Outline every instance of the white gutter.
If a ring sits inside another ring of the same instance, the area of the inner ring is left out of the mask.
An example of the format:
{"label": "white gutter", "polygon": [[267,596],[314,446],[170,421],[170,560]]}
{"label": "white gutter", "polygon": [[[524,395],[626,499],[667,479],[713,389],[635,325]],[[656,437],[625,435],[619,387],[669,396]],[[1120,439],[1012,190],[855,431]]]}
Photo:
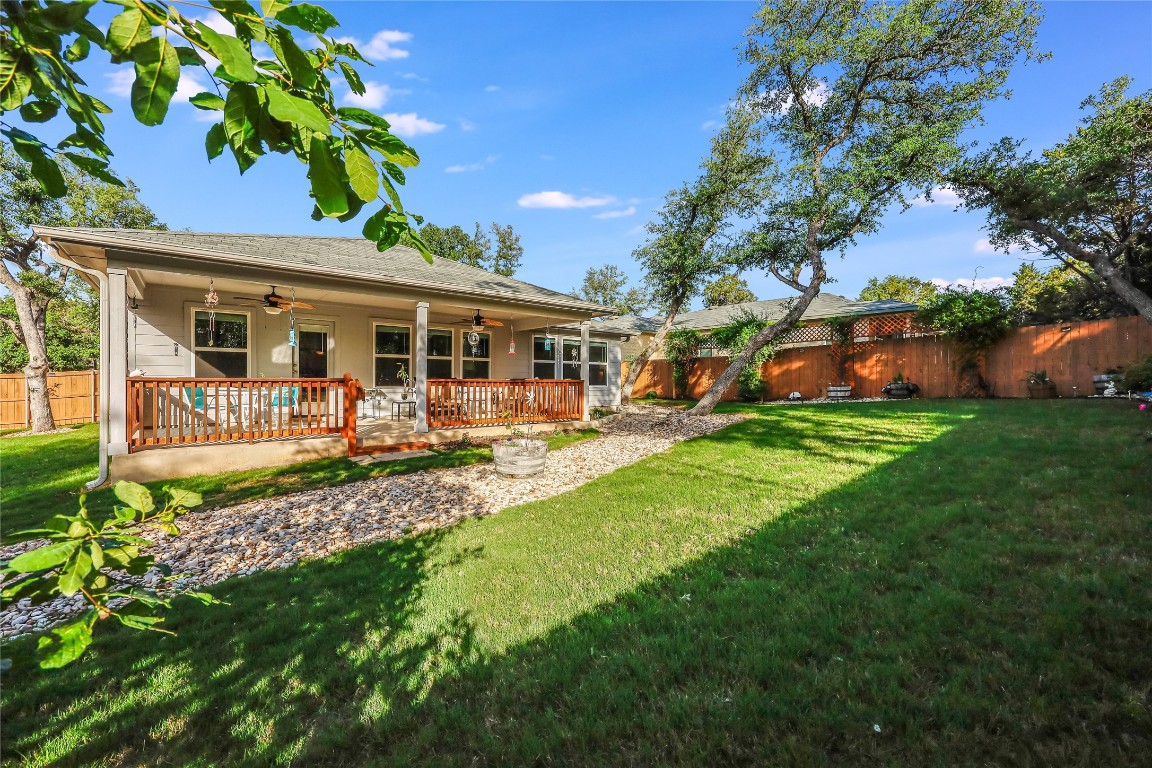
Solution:
{"label": "white gutter", "polygon": [[77,271],[96,278],[100,287],[100,341],[99,444],[99,472],[97,477],[85,485],[86,490],[94,490],[107,482],[109,474],[108,444],[109,440],[109,399],[110,386],[108,358],[110,309],[108,305],[108,278],[105,273],[82,266],[71,260],[62,256],[58,248],[50,242],[46,244],[57,262]]}

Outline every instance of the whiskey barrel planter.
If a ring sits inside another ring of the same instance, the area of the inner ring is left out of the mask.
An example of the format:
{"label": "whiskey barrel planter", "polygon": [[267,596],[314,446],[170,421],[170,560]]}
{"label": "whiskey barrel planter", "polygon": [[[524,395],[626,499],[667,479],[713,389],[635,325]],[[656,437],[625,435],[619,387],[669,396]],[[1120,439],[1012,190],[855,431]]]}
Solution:
{"label": "whiskey barrel planter", "polygon": [[850,399],[852,395],[852,385],[829,385],[827,389],[827,397],[831,400],[839,400]]}
{"label": "whiskey barrel planter", "polygon": [[921,390],[918,384],[910,382],[889,382],[881,391],[890,399],[910,399]]}
{"label": "whiskey barrel planter", "polygon": [[1027,385],[1029,399],[1052,399],[1057,397],[1056,387],[1054,383],[1049,382],[1042,384],[1031,384]]}
{"label": "whiskey barrel planter", "polygon": [[511,477],[527,477],[541,472],[545,468],[548,446],[547,441],[528,438],[513,438],[493,443],[493,452],[496,470],[500,474]]}

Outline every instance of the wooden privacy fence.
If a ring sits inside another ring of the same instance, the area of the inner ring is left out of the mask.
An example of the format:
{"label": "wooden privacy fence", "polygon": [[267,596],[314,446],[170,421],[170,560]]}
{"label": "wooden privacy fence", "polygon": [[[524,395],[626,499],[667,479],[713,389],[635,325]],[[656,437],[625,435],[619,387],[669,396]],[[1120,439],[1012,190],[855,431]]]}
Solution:
{"label": "wooden privacy fence", "polygon": [[[826,396],[828,386],[843,382],[853,386],[853,397],[879,397],[885,384],[898,373],[921,386],[921,398],[957,397],[967,393],[959,388],[953,368],[955,353],[948,336],[899,334],[888,337],[861,336],[841,350],[827,342],[783,349],[762,367],[765,399],[782,399],[797,391],[806,399]],[[992,395],[1000,397],[1027,397],[1026,372],[1044,370],[1055,381],[1060,397],[1094,394],[1093,376],[1129,364],[1152,352],[1152,326],[1138,316],[1017,328],[985,355],[982,372]],[[672,397],[671,364],[666,360],[651,360],[639,376],[632,396],[639,398],[654,390],[661,397]],[[687,395],[693,399],[702,396],[729,365],[727,357],[697,359],[690,370]],[[738,398],[735,384],[725,394],[726,401]]]}
{"label": "wooden privacy fence", "polygon": [[[51,409],[56,423],[60,425],[93,422],[97,419],[99,407],[99,395],[98,391],[99,373],[93,370],[50,373],[48,377]],[[0,374],[0,429],[19,429],[30,426],[30,417],[24,373]]]}

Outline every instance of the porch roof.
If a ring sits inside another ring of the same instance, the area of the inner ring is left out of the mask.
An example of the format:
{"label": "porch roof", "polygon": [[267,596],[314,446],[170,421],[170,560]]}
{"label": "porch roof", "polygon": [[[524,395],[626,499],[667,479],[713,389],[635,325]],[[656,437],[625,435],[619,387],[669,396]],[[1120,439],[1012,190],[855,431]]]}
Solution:
{"label": "porch roof", "polygon": [[368,239],[321,236],[273,235],[68,227],[35,227],[34,231],[42,239],[54,245],[74,244],[117,251],[119,255],[136,253],[186,259],[190,258],[217,264],[337,278],[441,294],[445,293],[568,311],[593,317],[609,314],[612,310],[549,289],[436,256],[429,265],[415,249],[399,245],[381,253]]}

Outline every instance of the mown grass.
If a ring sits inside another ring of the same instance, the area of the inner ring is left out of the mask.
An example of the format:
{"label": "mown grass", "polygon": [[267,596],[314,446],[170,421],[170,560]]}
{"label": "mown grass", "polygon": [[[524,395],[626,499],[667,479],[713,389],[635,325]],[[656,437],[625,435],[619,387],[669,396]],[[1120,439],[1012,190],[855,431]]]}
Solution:
{"label": "mown grass", "polygon": [[180,607],[171,617],[174,639],[109,630],[80,665],[55,674],[21,670],[4,681],[4,755],[10,764],[348,765],[575,764],[585,765],[864,764],[1141,765],[1152,749],[1147,639],[1152,628],[1149,445],[1141,440],[1144,418],[1120,403],[1050,402],[912,402],[746,409],[756,418],[606,476],[571,493],[461,525],[229,582],[214,589],[230,606]]}
{"label": "mown grass", "polygon": [[[37,526],[51,515],[74,512],[84,483],[97,476],[97,425],[89,424],[70,432],[39,436],[5,438],[0,442],[0,507],[3,511],[2,524],[4,535]],[[207,508],[216,508],[294,492],[337,485],[365,479],[439,468],[459,467],[493,459],[490,446],[478,444],[453,450],[432,449],[432,455],[398,459],[382,463],[356,464],[343,457],[317,460],[289,466],[197,476],[145,484],[156,494],[166,485],[200,492]],[[556,449],[599,435],[595,429],[546,436],[551,449]],[[108,512],[116,501],[108,487],[89,494],[88,504],[95,516]],[[178,449],[162,449],[172,451],[173,460],[178,460]]]}

